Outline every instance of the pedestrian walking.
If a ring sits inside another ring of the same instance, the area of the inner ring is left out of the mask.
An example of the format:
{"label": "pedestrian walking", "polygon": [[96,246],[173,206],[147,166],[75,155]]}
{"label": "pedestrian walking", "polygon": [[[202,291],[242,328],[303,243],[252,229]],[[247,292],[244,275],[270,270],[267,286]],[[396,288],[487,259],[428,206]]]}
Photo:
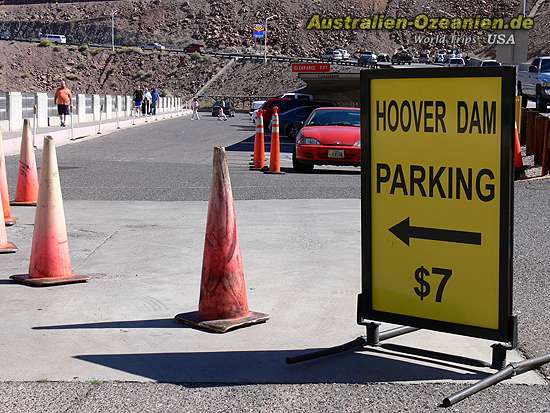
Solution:
{"label": "pedestrian walking", "polygon": [[136,89],[134,92],[133,96],[134,108],[134,112],[136,116],[140,115],[143,98],[143,93],[140,89]]}
{"label": "pedestrian walking", "polygon": [[192,115],[191,120],[200,120],[199,113],[198,115],[199,103],[197,97],[193,98],[193,99],[191,103]]}
{"label": "pedestrian walking", "polygon": [[149,113],[150,108],[151,104],[152,96],[148,89],[149,88],[145,88],[143,93],[142,112],[143,115],[148,115]]}
{"label": "pedestrian walking", "polygon": [[155,88],[153,88],[151,92],[151,99],[152,97],[151,104],[151,115],[156,115],[156,112],[159,99],[160,95],[159,91]]}
{"label": "pedestrian walking", "polygon": [[219,112],[218,115],[218,120],[220,120],[227,121],[228,119],[226,115],[225,114],[223,106],[220,106]]}
{"label": "pedestrian walking", "polygon": [[54,97],[55,103],[57,104],[58,114],[60,118],[60,126],[65,127],[66,125],[66,118],[69,113],[69,109],[71,105],[72,99],[72,92],[67,86],[65,81],[61,80],[58,88],[56,89]]}

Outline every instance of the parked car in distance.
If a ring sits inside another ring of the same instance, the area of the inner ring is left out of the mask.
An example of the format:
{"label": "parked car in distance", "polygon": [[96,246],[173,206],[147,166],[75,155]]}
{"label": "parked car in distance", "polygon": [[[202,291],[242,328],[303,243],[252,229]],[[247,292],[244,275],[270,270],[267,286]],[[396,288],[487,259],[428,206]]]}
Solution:
{"label": "parked car in distance", "polygon": [[335,50],[340,52],[342,56],[342,59],[350,59],[351,57],[350,53],[345,49],[343,48],[339,48]]}
{"label": "parked car in distance", "polygon": [[359,54],[358,62],[361,66],[365,66],[375,64],[377,63],[378,56],[373,52],[371,51],[364,51]]}
{"label": "parked car in distance", "polygon": [[328,102],[317,102],[311,101],[309,102],[303,102],[308,104],[306,105],[297,107],[284,112],[279,115],[280,127],[280,132],[282,136],[287,136],[288,140],[294,141],[297,134],[312,111],[319,107],[331,107],[335,104]]}
{"label": "parked car in distance", "polygon": [[517,91],[518,95],[522,96],[522,104],[524,108],[527,104],[527,100],[535,100],[537,112],[546,112],[550,97],[550,56],[539,56],[534,59],[531,64],[527,67],[527,72],[525,69],[526,65],[522,64],[519,69],[517,79]]}
{"label": "parked car in distance", "polygon": [[327,50],[319,57],[323,60],[331,61],[334,60],[342,60],[343,58],[342,52],[340,50],[336,49],[337,50]]}
{"label": "parked car in distance", "polygon": [[249,109],[248,113],[250,116],[250,120],[254,123],[256,123],[256,119],[258,112],[262,106],[265,102],[265,100],[256,100],[250,104],[250,111]]}
{"label": "parked car in distance", "polygon": [[153,42],[145,45],[144,48],[148,49],[159,50],[164,50],[165,48],[165,46],[157,42]]}
{"label": "parked car in distance", "polygon": [[501,63],[496,60],[483,60],[480,66],[483,67],[500,67],[501,65]]}
{"label": "parked car in distance", "polygon": [[434,63],[444,63],[446,60],[446,51],[444,50],[441,50],[437,51],[434,57]]}
{"label": "parked car in distance", "polygon": [[313,99],[313,95],[296,92],[288,92],[279,97],[283,98],[300,99],[314,100]]}
{"label": "parked car in distance", "polygon": [[49,41],[53,43],[60,44],[66,44],[66,36],[57,34],[40,34],[39,38],[41,42],[42,41]]}
{"label": "parked car in distance", "polygon": [[294,169],[299,172],[312,171],[315,165],[343,165],[360,166],[361,160],[360,119],[360,109],[348,107],[321,107],[314,110],[307,119],[297,135],[292,158]]}
{"label": "parked car in distance", "polygon": [[465,65],[464,59],[462,58],[457,58],[453,57],[455,58],[450,58],[448,62],[448,67],[464,67]]}
{"label": "parked car in distance", "polygon": [[235,112],[233,104],[230,100],[224,99],[225,100],[220,100],[215,102],[212,107],[212,116],[215,117],[219,116],[220,107],[223,107],[224,114],[228,117],[233,117],[235,116]]}
{"label": "parked car in distance", "polygon": [[399,51],[392,56],[391,61],[392,64],[411,64],[413,60],[413,58],[411,54],[405,51]]}
{"label": "parked car in distance", "polygon": [[256,121],[256,116],[257,112],[262,106],[265,102],[265,100],[260,100],[258,101],[253,101],[250,108],[249,113],[251,120],[251,121],[255,123]]}
{"label": "parked car in distance", "polygon": [[383,53],[379,53],[377,57],[377,63],[389,63],[391,62],[391,58],[390,58],[389,54]]}
{"label": "parked car in distance", "polygon": [[201,52],[201,50],[204,46],[205,45],[195,43],[191,43],[193,44],[188,45],[184,48],[184,52],[186,53],[190,53]]}

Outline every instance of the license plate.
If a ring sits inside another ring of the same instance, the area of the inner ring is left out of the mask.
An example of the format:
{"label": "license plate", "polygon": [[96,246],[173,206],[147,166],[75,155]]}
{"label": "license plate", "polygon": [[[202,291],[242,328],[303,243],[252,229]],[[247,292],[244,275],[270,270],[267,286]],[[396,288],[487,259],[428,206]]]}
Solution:
{"label": "license plate", "polygon": [[331,149],[329,150],[328,151],[328,157],[331,158],[344,158],[344,150],[337,150]]}

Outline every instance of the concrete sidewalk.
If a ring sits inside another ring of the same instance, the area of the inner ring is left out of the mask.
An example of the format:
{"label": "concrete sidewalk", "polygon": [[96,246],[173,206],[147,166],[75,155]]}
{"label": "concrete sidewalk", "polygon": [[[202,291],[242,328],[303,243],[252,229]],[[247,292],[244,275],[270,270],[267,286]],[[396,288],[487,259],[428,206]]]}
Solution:
{"label": "concrete sidewalk", "polygon": [[[174,314],[195,310],[198,302],[207,202],[151,202],[67,201],[65,206],[74,271],[94,277],[89,283],[37,289],[14,284],[7,277],[27,271],[32,236],[34,208],[14,208],[18,224],[8,229],[8,238],[21,249],[15,254],[2,256],[3,272],[0,281],[3,334],[0,343],[0,381],[71,381],[102,380],[192,383],[339,383],[358,384],[376,382],[451,382],[484,378],[491,370],[378,349],[338,356],[289,367],[283,362],[286,356],[299,354],[306,350],[342,344],[364,333],[364,329],[356,324],[356,296],[360,289],[360,204],[358,200],[306,200],[238,201],[236,206],[250,308],[272,315],[267,323],[221,335],[214,335],[187,328],[173,321]],[[394,339],[390,342],[491,361],[491,353],[488,341],[425,331],[420,331]],[[537,372],[530,372],[506,383],[547,384]],[[521,360],[520,354],[512,351],[508,360]],[[383,330],[393,327],[384,323]]]}
{"label": "concrete sidewalk", "polygon": [[[132,127],[145,125],[151,123],[157,122],[182,116],[190,116],[193,111],[186,109],[159,114],[154,116],[120,119],[118,123],[113,118],[103,122],[99,127],[99,121],[83,123],[76,126],[71,130],[69,122],[68,127],[57,127],[39,128],[35,138],[35,141],[38,148],[42,148],[43,144],[43,138],[48,135],[54,137],[56,142],[56,146],[60,146],[86,138],[88,139],[106,135],[115,131]],[[20,149],[22,131],[14,132],[3,132],[2,136],[4,140],[4,150],[6,156],[18,154]]]}

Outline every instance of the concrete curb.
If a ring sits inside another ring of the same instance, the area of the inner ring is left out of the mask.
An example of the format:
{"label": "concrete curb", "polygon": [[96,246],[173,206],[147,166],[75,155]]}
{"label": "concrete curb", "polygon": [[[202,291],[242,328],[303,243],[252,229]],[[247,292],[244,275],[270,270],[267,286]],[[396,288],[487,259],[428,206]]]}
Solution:
{"label": "concrete curb", "polygon": [[[98,125],[94,125],[82,127],[77,127],[73,128],[73,133],[74,139],[71,140],[71,131],[70,127],[63,129],[36,134],[36,145],[40,150],[43,146],[43,138],[46,136],[52,136],[55,140],[56,146],[62,146],[67,144],[76,143],[83,139],[88,140],[99,137],[104,136],[116,131],[145,125],[163,121],[178,117],[184,117],[192,115],[192,111],[188,109],[184,109],[175,112],[163,113],[157,116],[143,117],[132,119],[121,120],[119,123],[120,129],[117,129],[117,122],[111,120],[101,125],[101,133],[98,133],[99,129]],[[5,156],[18,155],[20,151],[21,137],[16,138],[8,139],[4,140],[4,146]]]}

